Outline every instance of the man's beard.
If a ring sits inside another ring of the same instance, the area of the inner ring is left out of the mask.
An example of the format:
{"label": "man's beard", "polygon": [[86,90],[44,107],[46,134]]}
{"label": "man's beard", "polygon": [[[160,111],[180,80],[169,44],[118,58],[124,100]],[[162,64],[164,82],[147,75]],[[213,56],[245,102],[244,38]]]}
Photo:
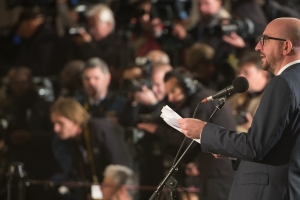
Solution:
{"label": "man's beard", "polygon": [[265,65],[262,66],[263,70],[268,71],[268,72],[273,73],[274,69],[273,71],[270,64],[267,60],[265,64]]}
{"label": "man's beard", "polygon": [[[265,58],[265,64],[262,64],[262,68],[266,71],[270,72],[270,73],[274,74],[275,69],[276,65],[280,59],[280,57],[279,59],[280,53],[278,52],[274,53],[272,53],[269,57],[268,61],[266,55]],[[279,46],[278,49],[280,49]]]}

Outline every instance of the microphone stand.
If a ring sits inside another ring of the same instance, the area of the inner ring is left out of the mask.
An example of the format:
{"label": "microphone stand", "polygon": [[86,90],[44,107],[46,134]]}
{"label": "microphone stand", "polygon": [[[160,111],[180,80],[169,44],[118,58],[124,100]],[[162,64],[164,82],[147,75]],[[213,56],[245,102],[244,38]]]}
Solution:
{"label": "microphone stand", "polygon": [[[172,167],[169,171],[165,178],[163,180],[159,185],[156,190],[151,196],[149,200],[154,200],[161,191],[165,185],[169,186],[171,191],[170,190],[171,197],[170,195],[170,200],[172,200],[174,196],[175,198],[174,191],[177,186],[177,181],[171,176],[176,172],[174,171],[178,171],[178,168],[177,168],[179,164],[186,155],[189,150],[190,150],[192,146],[195,142],[195,140],[192,140],[192,141],[183,153],[178,160]],[[218,110],[220,110],[223,106],[225,104],[226,96],[219,99],[219,102],[214,111],[211,115],[207,121],[208,123]],[[186,189],[185,190],[186,192]]]}

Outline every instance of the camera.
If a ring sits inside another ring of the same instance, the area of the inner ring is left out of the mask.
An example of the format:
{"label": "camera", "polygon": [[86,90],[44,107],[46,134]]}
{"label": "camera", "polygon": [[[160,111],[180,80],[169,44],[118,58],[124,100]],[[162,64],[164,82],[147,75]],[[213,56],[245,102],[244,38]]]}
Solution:
{"label": "camera", "polygon": [[123,83],[122,90],[126,92],[134,92],[141,91],[142,86],[144,85],[151,89],[152,87],[151,79],[152,69],[152,64],[150,60],[146,57],[137,57],[135,60],[134,66],[140,68],[142,72],[141,75],[141,77],[134,79],[127,79],[123,81]]}
{"label": "camera", "polygon": [[47,77],[35,77],[34,76],[33,81],[36,87],[36,90],[39,96],[46,101],[51,102],[53,102],[55,98],[53,84],[51,79]]}
{"label": "camera", "polygon": [[151,12],[152,18],[157,17],[161,20],[164,28],[163,29],[162,34],[166,35],[170,35],[172,32],[175,19],[176,20],[183,20],[188,18],[188,11],[191,3],[190,0],[180,0],[182,1],[176,0],[153,0],[152,3],[152,7]]}
{"label": "camera", "polygon": [[169,20],[183,20],[188,18],[188,9],[189,11],[191,5],[191,1],[189,0],[152,0],[152,7],[153,11],[152,13],[164,21]]}
{"label": "camera", "polygon": [[229,34],[232,32],[236,32],[239,35],[244,38],[248,38],[250,35],[254,34],[255,29],[255,25],[254,24],[250,19],[246,18],[245,19],[231,20],[228,24],[222,25],[217,26],[216,31],[216,33],[220,35],[221,36]]}
{"label": "camera", "polygon": [[81,30],[85,30],[85,28],[83,27],[73,27],[69,29],[68,33],[71,35],[78,35],[79,34]]}

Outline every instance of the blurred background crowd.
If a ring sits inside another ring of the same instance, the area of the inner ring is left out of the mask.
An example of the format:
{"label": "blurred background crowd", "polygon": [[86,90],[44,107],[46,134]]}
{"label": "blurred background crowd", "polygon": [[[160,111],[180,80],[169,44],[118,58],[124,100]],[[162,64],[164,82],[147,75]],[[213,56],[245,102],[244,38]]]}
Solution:
{"label": "blurred background crowd", "polygon": [[[92,184],[100,185],[104,199],[148,199],[173,165],[179,147],[188,147],[189,139],[184,140],[183,135],[165,123],[160,117],[162,107],[167,105],[183,117],[194,117],[206,121],[218,104],[217,100],[196,107],[202,99],[230,85],[237,76],[245,76],[250,84],[247,92],[231,96],[225,105],[211,120],[215,124],[238,131],[247,131],[250,126],[264,88],[272,76],[261,69],[260,56],[254,49],[267,23],[278,17],[291,17],[300,18],[300,4],[298,0],[119,0],[0,0],[0,199],[63,199],[102,199],[97,195],[99,187],[93,187]],[[181,163],[173,177],[177,180],[179,185],[190,190],[178,194],[177,199],[225,200],[228,196],[234,173],[230,159],[215,159],[213,155],[201,153],[201,145],[194,145]],[[169,192],[164,192],[156,199],[168,199]]]}

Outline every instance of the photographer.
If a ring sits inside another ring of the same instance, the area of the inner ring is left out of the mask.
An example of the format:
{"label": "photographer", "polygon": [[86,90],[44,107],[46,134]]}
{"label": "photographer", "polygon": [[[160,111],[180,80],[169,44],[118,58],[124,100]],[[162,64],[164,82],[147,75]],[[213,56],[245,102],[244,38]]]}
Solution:
{"label": "photographer", "polygon": [[[233,65],[232,63],[228,63],[228,58],[232,58],[237,57],[237,54],[246,47],[247,41],[245,41],[243,37],[237,34],[238,30],[233,31],[230,25],[232,25],[232,17],[229,12],[224,9],[222,5],[222,0],[198,0],[198,6],[200,19],[196,27],[191,30],[192,31],[187,32],[184,27],[177,23],[174,28],[173,33],[177,35],[181,40],[185,41],[186,47],[190,47],[194,42],[198,42],[207,44],[213,47],[215,51],[214,61],[215,61],[214,65],[218,68],[228,64]],[[244,32],[248,33],[252,31],[252,24],[249,20],[245,20],[240,24],[244,25]],[[225,27],[231,31],[225,31],[221,29]],[[233,24],[235,28],[236,24]],[[241,26],[237,26],[239,28]]]}
{"label": "photographer", "polygon": [[[213,93],[213,91],[206,88],[201,84],[194,81],[189,73],[181,68],[177,68],[177,69],[167,72],[164,77],[164,81],[165,91],[168,98],[167,104],[176,112],[183,117],[187,116],[192,117],[198,103],[205,97]],[[197,151],[190,151],[191,154],[184,159],[186,163],[192,162],[196,159],[200,159],[202,163],[200,167],[201,179],[202,186],[204,187],[202,195],[209,199],[214,199],[211,195],[219,196],[215,199],[226,199],[226,195],[228,196],[231,183],[233,179],[233,173],[230,173],[231,169],[231,162],[228,160],[216,161],[212,156],[192,155],[192,153]],[[150,123],[139,123],[137,127],[148,132],[149,133],[157,136],[162,145],[164,154],[164,162],[171,164],[174,158],[176,152],[184,138],[179,134],[182,134],[163,122],[154,122]],[[221,126],[229,127],[235,130],[235,121],[233,116],[230,111],[229,107],[225,105],[211,120]],[[195,115],[195,118],[207,120],[215,108],[218,102],[208,102],[210,103],[200,105]],[[225,194],[225,198],[221,198],[220,196]],[[164,166],[168,169],[172,166]],[[207,187],[209,182],[211,187]],[[188,142],[186,140],[185,146]]]}
{"label": "photographer", "polygon": [[152,3],[151,0],[140,0],[133,6],[136,6],[136,24],[133,31],[132,41],[136,56],[144,56],[148,53],[153,50],[161,50],[167,53],[170,58],[170,64],[175,67],[178,66],[183,65],[183,47],[186,46],[182,44],[182,40],[178,39],[176,35],[178,33],[173,33],[174,23],[179,20],[176,14],[178,11],[175,5],[178,1],[157,1],[156,3]]}
{"label": "photographer", "polygon": [[116,89],[118,88],[120,81],[121,72],[128,64],[131,60],[132,56],[130,54],[131,50],[127,44],[125,49],[123,45],[129,42],[124,40],[127,38],[121,37],[114,32],[115,24],[114,15],[110,8],[103,4],[99,4],[92,7],[87,11],[88,29],[90,30],[86,30],[83,28],[79,29],[77,33],[74,37],[76,46],[75,47],[74,58],[79,59],[86,60],[93,57],[98,57],[104,60],[108,64],[110,71],[112,75],[112,82],[110,85],[111,88]]}
{"label": "photographer", "polygon": [[222,89],[226,86],[231,84],[236,75],[235,71],[229,65],[225,65],[221,68],[217,68],[214,64],[214,60],[215,50],[210,46],[206,44],[200,43],[196,43],[186,51],[186,64],[188,68],[193,74],[198,81],[207,87],[208,87],[217,91]]}
{"label": "photographer", "polygon": [[[191,31],[191,35],[190,37],[184,28],[179,25],[175,27],[174,31],[180,39],[190,39],[192,36],[196,41],[205,43],[211,45],[215,50],[222,48],[225,44],[226,50],[231,49],[230,46],[241,48],[245,47],[245,41],[235,33],[228,35],[221,36],[216,28],[222,24],[229,23],[231,16],[228,11],[225,10],[222,6],[222,0],[198,0],[199,5],[199,10],[200,20],[196,28]],[[220,51],[220,55],[217,54],[216,57],[217,60],[226,59],[221,53],[225,53]]]}
{"label": "photographer", "polygon": [[270,78],[270,74],[262,69],[261,58],[257,52],[245,52],[241,57],[238,64],[238,76],[243,76],[248,79],[249,85],[249,89],[244,93],[239,93],[235,94],[229,98],[227,102],[230,105],[234,112],[238,126],[237,127],[237,131],[243,132],[247,131],[250,127],[252,122],[252,118],[257,110],[259,104],[264,90]]}
{"label": "photographer", "polygon": [[6,125],[2,134],[5,141],[8,147],[7,158],[7,163],[16,162],[23,162],[31,179],[38,179],[40,180],[47,179],[58,169],[53,157],[51,150],[51,140],[54,135],[51,129],[51,124],[48,111],[50,107],[50,103],[41,98],[38,93],[32,79],[32,74],[30,69],[26,67],[21,67],[17,68],[12,68],[7,76],[8,80],[8,84],[6,90],[6,95],[2,105],[0,105],[0,109],[3,117],[6,121]]}
{"label": "photographer", "polygon": [[[153,50],[148,53],[146,57],[140,57],[136,58],[135,67],[125,70],[123,76],[124,81],[123,84],[123,90],[132,97],[132,105],[136,105],[138,110],[138,115],[136,116],[135,123],[138,121],[154,121],[159,117],[161,109],[164,103],[165,95],[164,85],[163,78],[166,72],[171,71],[173,67],[169,63],[169,58],[166,53],[160,50]],[[150,119],[141,119],[142,115]]]}
{"label": "photographer", "polygon": [[[140,65],[124,72],[124,78],[129,79],[123,84],[127,86],[127,92],[132,95],[132,101],[135,106],[137,113],[134,119],[134,127],[129,131],[132,136],[137,155],[136,159],[140,175],[140,185],[147,185],[156,186],[163,177],[164,173],[163,160],[164,155],[160,140],[158,139],[156,135],[146,133],[136,127],[137,123],[145,122],[150,123],[161,123],[162,119],[160,117],[162,107],[166,104],[166,95],[164,87],[164,83],[163,79],[165,74],[173,68],[167,63],[168,57],[163,51],[153,50],[148,53],[146,58],[144,57],[139,59],[148,60],[142,64],[138,62],[135,64]],[[140,195],[140,199],[145,199],[150,197],[152,192],[146,191],[141,191]],[[146,74],[142,72],[146,70]]]}
{"label": "photographer", "polygon": [[144,107],[144,110],[148,110],[148,114],[156,114],[156,117],[155,115],[151,117],[152,118],[147,120],[145,119],[139,119],[139,121],[156,121],[159,117],[162,106],[166,103],[164,100],[166,96],[163,80],[164,76],[167,72],[172,70],[171,66],[167,64],[158,64],[154,66],[153,66],[151,78],[152,88],[152,90],[145,86],[142,86],[141,91],[139,91],[135,92],[134,96],[134,100],[141,105],[142,109],[142,111]]}
{"label": "photographer", "polygon": [[46,76],[57,75],[60,70],[60,68],[65,60],[64,55],[58,47],[59,41],[54,28],[46,19],[45,14],[37,7],[25,7],[19,16],[18,21],[7,35],[0,38],[0,43],[1,65],[8,70],[14,66],[26,66],[30,68],[34,76]]}

